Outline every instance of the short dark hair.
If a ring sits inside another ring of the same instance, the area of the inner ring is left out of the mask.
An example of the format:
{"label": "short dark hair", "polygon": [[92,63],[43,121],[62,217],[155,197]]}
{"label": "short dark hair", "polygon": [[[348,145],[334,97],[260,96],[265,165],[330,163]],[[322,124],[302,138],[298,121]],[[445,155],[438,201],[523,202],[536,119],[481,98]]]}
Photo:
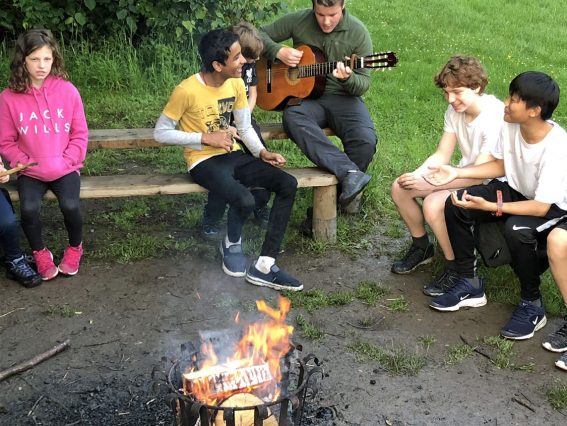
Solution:
{"label": "short dark hair", "polygon": [[516,76],[511,82],[509,86],[509,96],[517,96],[526,103],[526,106],[530,108],[537,107],[541,107],[541,112],[540,116],[544,120],[550,119],[559,102],[560,94],[560,89],[557,83],[548,75],[542,72],[532,71],[527,71]]}
{"label": "short dark hair", "polygon": [[230,53],[230,49],[233,44],[238,41],[238,36],[232,32],[226,29],[216,29],[210,31],[203,36],[199,42],[198,49],[201,60],[201,67],[204,72],[214,72],[213,62],[217,61],[218,62],[224,64]]}
{"label": "short dark hair", "polygon": [[460,55],[455,55],[449,59],[442,69],[434,78],[434,82],[437,87],[442,88],[450,87],[454,88],[459,87],[466,87],[472,89],[479,89],[479,94],[483,93],[488,83],[487,75],[480,62],[476,57]]}
{"label": "short dark hair", "polygon": [[317,4],[326,7],[333,7],[337,5],[344,6],[344,0],[312,0],[313,7]]}

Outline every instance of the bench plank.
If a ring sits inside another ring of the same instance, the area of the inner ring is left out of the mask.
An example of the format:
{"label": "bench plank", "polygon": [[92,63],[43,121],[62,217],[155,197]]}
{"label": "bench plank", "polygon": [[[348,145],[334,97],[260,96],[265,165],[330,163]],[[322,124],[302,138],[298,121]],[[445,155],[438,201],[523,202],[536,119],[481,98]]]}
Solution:
{"label": "bench plank", "polygon": [[[81,198],[113,198],[135,196],[147,196],[164,194],[175,195],[207,191],[193,181],[188,173],[166,175],[123,175],[101,176],[81,176]],[[304,169],[286,169],[286,171],[297,178],[299,187],[324,187],[336,185],[338,181],[335,176],[316,168],[310,168]],[[13,181],[5,185],[13,200],[19,199],[15,184]],[[45,197],[54,200],[55,196],[49,191]]]}
{"label": "bench plank", "polygon": [[[157,148],[165,145],[157,142],[153,139],[153,128],[139,128],[135,129],[97,129],[89,130],[89,141],[88,150],[101,149],[123,149],[146,148]],[[261,125],[261,133],[264,140],[279,140],[288,139],[288,135],[285,132],[281,123],[267,123]],[[333,135],[331,129],[327,128],[322,130],[328,136]]]}

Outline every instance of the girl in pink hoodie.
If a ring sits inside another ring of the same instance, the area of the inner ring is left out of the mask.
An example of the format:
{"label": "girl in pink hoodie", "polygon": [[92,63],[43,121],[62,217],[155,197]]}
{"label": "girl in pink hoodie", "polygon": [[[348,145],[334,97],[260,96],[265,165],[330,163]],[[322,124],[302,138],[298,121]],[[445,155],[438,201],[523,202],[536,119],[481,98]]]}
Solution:
{"label": "girl in pink hoodie", "polygon": [[[43,280],[50,280],[58,274],[75,275],[78,271],[82,252],[82,214],[80,208],[80,177],[79,172],[85,158],[88,140],[88,130],[82,102],[79,92],[67,79],[58,45],[50,31],[43,29],[34,29],[24,32],[17,40],[11,67],[9,87],[0,93],[0,153],[11,168],[21,164],[38,163],[19,174],[17,181],[20,203],[22,227],[32,249],[39,273]],[[57,198],[69,237],[69,245],[65,250],[59,266],[55,265],[52,254],[43,242],[40,216],[41,202],[47,190],[51,190]]]}

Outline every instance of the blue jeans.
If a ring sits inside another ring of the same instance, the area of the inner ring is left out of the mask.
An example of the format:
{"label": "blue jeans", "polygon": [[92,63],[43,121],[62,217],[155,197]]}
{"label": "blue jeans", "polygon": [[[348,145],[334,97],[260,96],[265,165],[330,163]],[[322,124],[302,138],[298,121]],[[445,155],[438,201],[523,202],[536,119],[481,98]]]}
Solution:
{"label": "blue jeans", "polygon": [[4,256],[6,261],[11,261],[21,256],[22,254],[20,246],[20,227],[7,194],[2,190],[0,193],[0,242],[1,246],[4,251]]}

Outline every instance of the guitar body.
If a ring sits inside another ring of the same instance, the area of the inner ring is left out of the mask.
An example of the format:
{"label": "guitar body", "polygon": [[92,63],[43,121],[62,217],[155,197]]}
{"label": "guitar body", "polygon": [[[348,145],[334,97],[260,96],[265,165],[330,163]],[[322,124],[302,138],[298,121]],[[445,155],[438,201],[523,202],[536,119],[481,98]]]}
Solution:
{"label": "guitar body", "polygon": [[[258,94],[257,101],[257,105],[264,110],[282,110],[286,105],[290,98],[316,98],[322,95],[325,87],[326,75],[320,75],[309,77],[299,77],[298,68],[288,66],[280,62],[267,61],[263,58],[256,62],[258,82],[257,90]],[[304,45],[296,47],[304,54],[298,67],[325,62],[325,58],[323,54],[320,50]]]}

